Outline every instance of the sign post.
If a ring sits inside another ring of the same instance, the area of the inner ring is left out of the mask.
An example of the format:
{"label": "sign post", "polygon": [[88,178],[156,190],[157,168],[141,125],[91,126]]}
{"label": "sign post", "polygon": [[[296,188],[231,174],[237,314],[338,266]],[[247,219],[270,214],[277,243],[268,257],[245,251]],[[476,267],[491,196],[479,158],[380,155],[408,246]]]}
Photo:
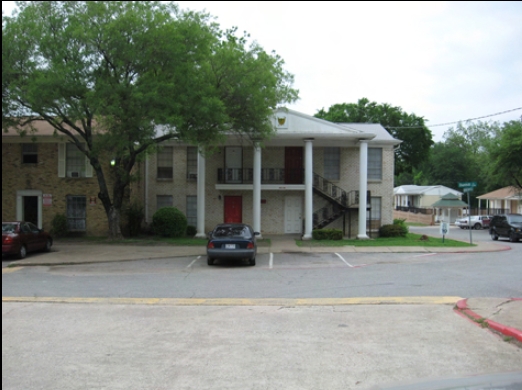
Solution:
{"label": "sign post", "polygon": [[470,237],[470,244],[472,244],[472,231],[471,220],[471,216],[470,209],[471,211],[470,202],[470,192],[477,186],[477,182],[458,182],[458,187],[463,189],[464,192],[467,193],[468,203],[468,226]]}
{"label": "sign post", "polygon": [[442,236],[442,241],[444,244],[445,235],[447,235],[449,231],[449,222],[441,221],[440,226],[440,233]]}

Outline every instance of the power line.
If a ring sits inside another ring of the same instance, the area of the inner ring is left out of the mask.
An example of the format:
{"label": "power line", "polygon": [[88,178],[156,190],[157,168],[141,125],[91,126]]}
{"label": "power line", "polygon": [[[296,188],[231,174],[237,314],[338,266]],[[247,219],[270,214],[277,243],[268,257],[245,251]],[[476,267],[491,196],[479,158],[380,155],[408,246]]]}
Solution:
{"label": "power line", "polygon": [[[455,124],[457,124],[461,122],[465,122],[482,119],[490,117],[496,116],[515,111],[520,110],[522,109],[522,107],[517,107],[519,108],[516,108],[488,115],[469,119],[443,123],[431,125],[426,124],[425,126],[429,128],[434,127],[445,126]],[[416,128],[420,128],[423,126],[414,126],[394,127],[384,126],[385,128],[394,129],[401,129]]]}

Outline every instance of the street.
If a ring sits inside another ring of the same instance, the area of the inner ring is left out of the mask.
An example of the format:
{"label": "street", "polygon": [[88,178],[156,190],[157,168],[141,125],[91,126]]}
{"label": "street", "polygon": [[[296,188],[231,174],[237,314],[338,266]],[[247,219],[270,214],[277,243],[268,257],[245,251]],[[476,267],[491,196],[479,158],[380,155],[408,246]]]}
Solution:
{"label": "street", "polygon": [[[130,262],[10,268],[2,276],[3,299],[24,297],[24,302],[2,302],[3,389],[366,389],[415,380],[518,371],[522,368],[522,349],[457,314],[453,309],[455,297],[522,297],[522,243],[503,242],[511,250],[486,253],[344,253],[340,247],[338,253],[270,253],[259,255],[255,268],[239,262],[225,262],[209,267],[204,257],[182,257]],[[474,240],[490,240],[485,231],[472,231]],[[451,238],[470,233],[452,228]],[[436,228],[413,228],[436,236]],[[204,299],[220,299],[218,304],[207,303]],[[335,299],[353,299],[341,305]]]}

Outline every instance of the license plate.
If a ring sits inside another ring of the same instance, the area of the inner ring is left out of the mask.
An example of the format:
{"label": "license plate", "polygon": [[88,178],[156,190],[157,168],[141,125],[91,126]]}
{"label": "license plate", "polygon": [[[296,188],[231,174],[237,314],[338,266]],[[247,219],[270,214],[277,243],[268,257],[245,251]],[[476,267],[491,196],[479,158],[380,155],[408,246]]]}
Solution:
{"label": "license plate", "polygon": [[236,244],[225,244],[225,249],[236,249]]}

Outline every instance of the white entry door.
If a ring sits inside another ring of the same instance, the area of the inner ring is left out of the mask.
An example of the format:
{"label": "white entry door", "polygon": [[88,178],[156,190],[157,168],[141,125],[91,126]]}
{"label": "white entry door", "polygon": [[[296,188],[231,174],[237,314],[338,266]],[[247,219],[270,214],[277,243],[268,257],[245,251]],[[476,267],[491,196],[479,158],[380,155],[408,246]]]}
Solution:
{"label": "white entry door", "polygon": [[302,233],[302,197],[298,196],[286,196],[285,199],[285,233]]}

